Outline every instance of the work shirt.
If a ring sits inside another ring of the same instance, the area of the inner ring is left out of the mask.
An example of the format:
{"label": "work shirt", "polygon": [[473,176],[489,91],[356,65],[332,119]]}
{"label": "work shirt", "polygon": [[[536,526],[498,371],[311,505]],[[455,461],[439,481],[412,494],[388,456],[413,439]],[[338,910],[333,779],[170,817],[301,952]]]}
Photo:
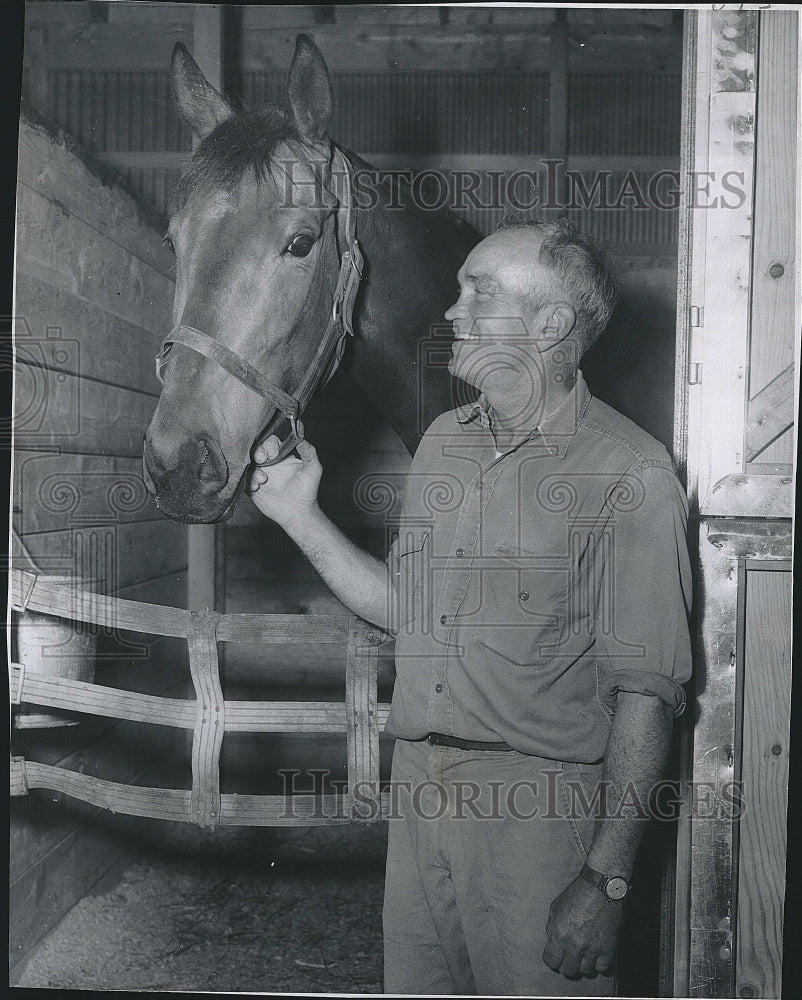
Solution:
{"label": "work shirt", "polygon": [[396,636],[396,682],[386,732],[411,741],[438,732],[478,741],[503,741],[522,752],[558,760],[590,763],[603,758],[619,690],[658,696],[679,715],[686,703],[682,684],[690,678],[691,662],[687,618],[691,600],[691,578],[686,538],[687,502],[665,448],[626,418],[591,395],[580,373],[574,388],[549,419],[521,435],[501,454],[497,451],[487,400],[439,416],[423,437],[409,471],[398,530],[387,559],[393,587],[391,618]]}

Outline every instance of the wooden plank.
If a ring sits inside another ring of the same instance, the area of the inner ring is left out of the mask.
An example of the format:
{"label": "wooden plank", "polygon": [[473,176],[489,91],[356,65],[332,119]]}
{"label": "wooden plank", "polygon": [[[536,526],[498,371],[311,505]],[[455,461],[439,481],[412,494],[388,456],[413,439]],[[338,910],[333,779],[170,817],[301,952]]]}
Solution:
{"label": "wooden plank", "polygon": [[[131,458],[141,457],[142,441],[158,400],[151,395],[110,385],[25,363],[24,358],[36,356],[32,347],[20,345],[15,373],[13,414],[15,443],[22,449],[66,452],[94,455],[107,454]],[[64,340],[62,344],[64,351],[80,354],[74,342]]]}
{"label": "wooden plank", "polygon": [[555,14],[556,20],[550,25],[551,61],[549,83],[549,114],[548,151],[551,158],[566,158],[568,151],[568,74],[569,31],[565,11],[558,10]]}
{"label": "wooden plank", "polygon": [[[696,721],[693,750],[693,781],[706,783],[700,786],[718,790],[733,778],[735,669],[735,614],[738,580],[738,558],[731,547],[712,541],[703,522],[700,528],[700,585],[707,598],[698,612],[699,632],[694,667]],[[691,997],[732,997],[732,821],[707,815],[703,821],[698,819],[691,824],[691,875],[689,921],[689,987],[687,995]]]}
{"label": "wooden plank", "polygon": [[[224,561],[225,531],[209,524],[191,524],[189,528],[188,567],[188,609],[194,612],[203,609],[214,609],[218,598],[225,600],[224,586],[217,576],[217,571]],[[224,16],[222,8],[216,5],[196,5],[194,9],[193,34],[193,53],[207,80],[218,92],[223,90],[224,69],[223,64],[223,34]],[[198,145],[199,137],[193,135],[193,148]]]}
{"label": "wooden plank", "polygon": [[95,162],[91,167],[80,157],[89,155],[62,133],[51,133],[42,126],[22,119],[20,124],[18,162],[18,182],[62,207],[65,212],[80,219],[98,233],[102,234],[169,280],[173,281],[174,259],[162,242],[163,234],[152,226],[153,220],[132,197],[108,179],[98,176]]}
{"label": "wooden plank", "polygon": [[746,432],[746,461],[754,461],[774,441],[794,424],[796,411],[794,406],[795,380],[794,364],[786,368],[754,396],[748,401]]}
{"label": "wooden plank", "polygon": [[[159,27],[154,27],[152,21],[135,24],[114,24],[92,23],[92,31],[78,32],[65,25],[60,31],[48,31],[49,43],[50,69],[72,69],[92,66],[95,71],[129,69],[162,69],[169,64],[174,45],[180,41],[190,47],[192,43],[192,25],[177,17],[166,22],[160,19]],[[181,10],[181,5],[167,5],[160,10]]]}
{"label": "wooden plank", "polygon": [[790,518],[793,513],[794,504],[793,477],[789,475],[770,475],[736,474],[725,477],[714,485],[709,496],[704,500],[703,509],[707,517],[719,517]]}
{"label": "wooden plank", "polygon": [[[798,283],[797,247],[799,243],[797,157],[799,61],[798,47],[799,11],[768,11],[760,15],[754,223],[754,239],[749,386],[750,397],[754,397],[793,363],[797,331],[794,322],[794,309]],[[786,460],[791,461],[794,454],[789,451]]]}
{"label": "wooden plank", "polygon": [[223,63],[224,36],[223,19],[223,10],[221,5],[197,5],[194,10],[193,33],[193,55],[209,83],[218,91],[222,91],[224,74]]}
{"label": "wooden plank", "polygon": [[739,570],[745,558],[789,559],[791,548],[791,520],[750,520],[727,517],[701,521],[699,529],[700,592],[706,596],[698,611],[698,637],[695,651],[694,678],[696,692],[692,779],[703,796],[705,788],[715,790],[712,809],[699,799],[702,810],[691,824],[691,884],[689,922],[689,982],[685,995],[692,997],[734,997],[735,956],[732,948],[736,914],[734,897],[735,825],[726,808],[720,815],[717,807],[724,801],[722,790],[735,780],[736,746],[736,670],[738,643],[737,620]]}
{"label": "wooden plank", "polygon": [[218,825],[220,810],[220,757],[225,726],[225,704],[220,681],[216,632],[219,615],[214,611],[203,610],[191,614],[188,629],[188,645],[191,674],[195,692],[195,722],[191,754],[192,774],[192,786],[189,806],[191,820],[205,829],[213,829]]}
{"label": "wooden plank", "polygon": [[[30,572],[14,568],[10,572],[9,602],[14,610],[28,607],[32,610],[96,624],[106,627],[185,638],[190,613],[177,607],[151,604],[99,595],[57,582],[47,576],[36,576]],[[181,579],[178,573],[160,579],[170,582]],[[123,589],[128,592],[141,590],[142,584]],[[147,581],[146,586],[151,589],[154,581]]]}
{"label": "wooden plank", "polygon": [[185,525],[165,519],[144,522],[95,524],[78,521],[71,523],[68,512],[63,521],[65,529],[24,535],[23,541],[34,562],[43,573],[56,575],[64,573],[95,581],[99,593],[116,594],[136,584],[183,571],[187,564],[187,534]]}
{"label": "wooden plank", "polygon": [[349,635],[346,668],[347,768],[349,789],[349,804],[354,818],[379,819],[381,814],[379,802],[379,738],[377,690],[378,645],[380,641],[378,631],[366,622],[354,616],[349,623]]}
{"label": "wooden plank", "polygon": [[188,529],[188,610],[195,611],[205,608],[214,609],[216,596],[215,577],[215,569],[217,562],[216,550],[217,534],[215,525],[197,524],[189,524]]}
{"label": "wooden plank", "polygon": [[141,457],[124,458],[108,455],[54,454],[17,448],[14,457],[13,498],[16,529],[21,534],[54,531],[64,528],[66,520],[87,525],[105,523],[120,524],[150,522],[168,523],[148,493],[143,483]]}
{"label": "wooden plank", "polygon": [[760,474],[771,473],[792,475],[794,470],[793,458],[796,453],[794,434],[795,428],[792,426],[778,436],[758,457],[755,462],[746,462],[746,472]]}
{"label": "wooden plank", "polygon": [[[701,373],[689,393],[689,440],[695,448],[689,456],[689,488],[692,499],[699,498],[700,510],[704,513],[703,500],[721,478],[743,472],[749,320],[755,106],[754,78],[743,67],[753,64],[757,12],[714,11],[699,15],[699,25],[706,24],[704,39],[700,31],[697,82],[697,124],[701,129],[693,163],[693,175],[699,180],[688,206],[693,215],[695,272],[692,305],[699,309],[700,324],[692,329],[689,364],[701,363]],[[722,185],[725,175],[734,171],[743,177],[738,198],[726,198]],[[732,42],[732,31],[737,31],[737,42]],[[729,207],[723,210],[722,197]]]}
{"label": "wooden plank", "polygon": [[[93,716],[192,730],[195,724],[195,703],[190,699],[167,698],[121,688],[34,673],[26,664],[10,663],[9,680],[12,704],[28,703],[57,708]],[[225,700],[225,731],[245,733],[346,733],[352,724],[347,717],[346,704],[337,702],[262,702]],[[370,707],[364,711],[366,728],[382,730],[389,714],[389,704],[376,705],[374,677]],[[372,779],[368,771],[357,780],[378,782],[378,769]],[[370,691],[370,680],[368,676],[366,690]],[[378,757],[372,763],[378,768]]]}
{"label": "wooden plank", "polygon": [[172,280],[53,201],[24,185],[18,185],[16,266],[19,270],[64,289],[81,298],[98,305],[129,323],[156,331],[170,329],[174,285]]}
{"label": "wooden plank", "polygon": [[[310,25],[307,32],[320,48],[331,72],[366,71],[430,71],[491,70],[504,68],[545,69],[549,66],[550,48],[548,38],[541,23],[528,29],[518,25],[480,26],[422,25],[409,27],[402,30],[367,27],[356,34],[351,25]],[[292,60],[297,29],[249,30],[243,25],[242,63],[244,72],[273,70],[285,73]]]}
{"label": "wooden plank", "polygon": [[765,572],[756,560],[746,572],[745,643],[743,658],[743,734],[741,772],[745,809],[739,825],[739,848],[735,996],[780,997],[782,989],[783,920],[787,840],[786,817],[788,786],[791,679],[791,635],[792,613],[790,564],[785,565],[786,572]]}
{"label": "wooden plank", "polygon": [[[127,649],[125,657],[107,658],[108,644],[98,644],[99,654],[96,666],[96,678],[106,686],[173,699],[189,699],[192,695],[187,658],[186,641],[174,638],[156,637],[144,651],[145,656],[133,656]],[[15,751],[33,757],[44,763],[67,766],[80,770],[94,759],[98,760],[113,751],[113,734],[118,725],[112,718],[86,716],[79,726],[55,730],[13,729],[13,740]],[[147,730],[139,728],[131,733],[146,734]]]}
{"label": "wooden plank", "polygon": [[[160,388],[155,372],[155,358],[167,329],[164,325],[151,331],[136,323],[131,323],[87,300],[76,296],[62,286],[49,284],[29,272],[19,270],[16,277],[15,296],[15,340],[21,354],[33,354],[35,359],[55,370],[65,371],[157,396]],[[56,360],[56,353],[66,351],[66,356],[60,355]]]}

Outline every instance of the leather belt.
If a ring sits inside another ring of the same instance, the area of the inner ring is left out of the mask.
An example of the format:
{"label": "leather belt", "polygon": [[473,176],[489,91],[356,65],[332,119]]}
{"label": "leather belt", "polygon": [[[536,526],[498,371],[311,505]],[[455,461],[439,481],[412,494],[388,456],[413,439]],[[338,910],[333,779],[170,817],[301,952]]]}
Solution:
{"label": "leather belt", "polygon": [[429,733],[425,740],[432,746],[440,746],[451,747],[468,750],[503,751],[512,751],[515,749],[505,742],[487,742],[467,740],[439,733]]}

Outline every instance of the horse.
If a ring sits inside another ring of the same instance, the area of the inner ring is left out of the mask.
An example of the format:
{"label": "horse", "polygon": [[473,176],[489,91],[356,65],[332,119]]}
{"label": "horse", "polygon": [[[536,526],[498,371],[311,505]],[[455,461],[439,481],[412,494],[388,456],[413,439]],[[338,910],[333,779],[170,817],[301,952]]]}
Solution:
{"label": "horse", "polygon": [[[412,453],[429,423],[440,413],[474,396],[467,386],[455,386],[445,363],[428,363],[451,339],[437,339],[437,325],[456,296],[456,273],[481,234],[446,211],[426,211],[414,204],[409,190],[379,176],[353,152],[333,142],[328,133],[333,111],[332,84],[322,54],[307,36],[299,34],[288,78],[288,108],[237,109],[208,82],[186,48],[178,42],[172,54],[171,79],[179,110],[197,138],[195,153],[179,182],[165,242],[177,259],[172,331],[166,337],[156,364],[163,387],[143,444],[143,478],[162,513],[186,523],[209,523],[229,519],[249,480],[254,447],[260,440],[289,426],[280,455],[288,455],[303,434],[302,410],[316,389],[342,364]],[[359,197],[359,176],[376,179],[369,197]]]}

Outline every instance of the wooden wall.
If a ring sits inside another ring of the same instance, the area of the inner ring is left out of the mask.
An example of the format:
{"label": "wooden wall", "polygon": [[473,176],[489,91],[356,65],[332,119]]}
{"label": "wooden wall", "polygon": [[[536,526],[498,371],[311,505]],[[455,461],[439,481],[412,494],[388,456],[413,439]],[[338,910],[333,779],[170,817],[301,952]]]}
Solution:
{"label": "wooden wall", "polygon": [[[186,607],[186,528],[161,517],[146,493],[141,477],[142,438],[158,397],[153,358],[170,319],[173,289],[170,258],[142,208],[86,165],[66,137],[23,119],[20,129],[16,249],[13,523],[32,559],[44,574],[73,574],[96,581],[100,592],[136,600]],[[62,797],[34,793],[11,801],[10,931],[12,964],[118,861],[156,831],[154,825],[130,823]],[[13,754],[120,781],[150,783],[176,745],[174,735],[149,727],[91,718],[72,728],[14,730]],[[184,691],[186,644],[131,633],[112,635],[99,631],[96,677],[100,683],[151,692]],[[28,568],[17,550],[14,564]]]}

